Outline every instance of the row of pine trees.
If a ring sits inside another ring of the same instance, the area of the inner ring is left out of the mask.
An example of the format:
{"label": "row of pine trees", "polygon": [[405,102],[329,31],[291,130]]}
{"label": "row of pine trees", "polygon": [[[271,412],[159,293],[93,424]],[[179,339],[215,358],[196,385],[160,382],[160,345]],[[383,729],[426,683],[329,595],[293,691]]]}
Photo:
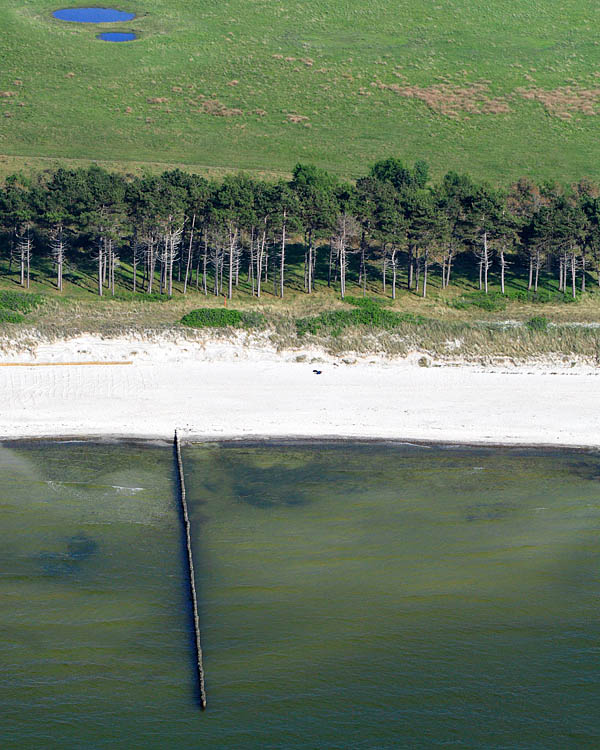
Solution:
{"label": "row of pine trees", "polygon": [[568,187],[522,179],[506,188],[497,188],[451,171],[436,183],[429,178],[427,163],[420,161],[409,167],[394,157],[374,163],[367,175],[352,182],[344,182],[316,166],[297,164],[290,180],[265,181],[240,173],[218,181],[177,170],[137,178],[106,171],[97,166],[73,170],[59,169],[32,177],[8,176],[0,190],[0,226],[3,236],[2,252],[19,268],[22,287],[29,287],[32,258],[52,258],[58,290],[62,290],[65,269],[83,262],[94,265],[98,295],[115,293],[115,271],[121,260],[130,263],[132,292],[174,295],[174,272],[184,295],[192,285],[203,292],[231,297],[243,273],[254,294],[260,297],[268,278],[273,292],[283,298],[286,285],[286,250],[291,242],[304,244],[304,291],[313,293],[318,259],[326,262],[328,285],[336,284],[344,297],[350,268],[355,281],[366,290],[368,279],[376,273],[394,298],[401,278],[406,286],[426,296],[428,276],[433,271],[440,274],[442,287],[449,286],[458,256],[478,277],[480,290],[488,292],[492,268],[504,294],[507,268],[513,266],[524,274],[528,289],[537,291],[541,270],[556,274],[559,290],[573,296],[585,287],[587,273],[594,271],[600,284],[600,187],[586,180]]}

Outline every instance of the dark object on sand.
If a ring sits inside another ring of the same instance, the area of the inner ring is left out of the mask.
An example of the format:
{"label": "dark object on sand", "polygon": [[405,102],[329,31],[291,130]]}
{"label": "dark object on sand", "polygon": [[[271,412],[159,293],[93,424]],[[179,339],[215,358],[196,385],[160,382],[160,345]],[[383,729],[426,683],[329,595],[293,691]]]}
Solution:
{"label": "dark object on sand", "polygon": [[320,370],[313,369],[313,373],[318,375],[322,374],[322,371]]}

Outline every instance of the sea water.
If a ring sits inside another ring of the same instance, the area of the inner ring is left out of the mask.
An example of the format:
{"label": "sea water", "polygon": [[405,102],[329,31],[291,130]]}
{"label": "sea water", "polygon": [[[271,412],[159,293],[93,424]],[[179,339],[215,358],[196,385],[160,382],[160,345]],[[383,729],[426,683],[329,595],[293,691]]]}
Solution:
{"label": "sea water", "polygon": [[183,452],[192,523],[208,700],[205,714],[197,709],[184,559],[170,446],[79,443],[25,443],[0,446],[0,687],[2,748],[404,748],[591,748],[600,746],[598,706],[600,571],[600,456],[592,452],[439,448],[378,444],[241,444],[186,446]]}

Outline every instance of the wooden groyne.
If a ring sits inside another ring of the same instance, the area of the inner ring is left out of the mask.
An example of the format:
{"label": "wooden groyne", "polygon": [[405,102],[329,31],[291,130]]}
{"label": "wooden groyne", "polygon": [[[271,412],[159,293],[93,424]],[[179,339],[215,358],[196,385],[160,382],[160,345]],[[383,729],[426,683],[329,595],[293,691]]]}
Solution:
{"label": "wooden groyne", "polygon": [[177,470],[179,495],[181,506],[187,552],[189,586],[192,608],[194,634],[195,638],[196,661],[199,695],[199,703],[202,710],[206,710],[206,696],[204,678],[203,657],[201,643],[201,635],[198,611],[198,601],[195,580],[194,567],[192,551],[190,522],[186,497],[186,493],[180,442],[177,431],[174,432],[174,448]]}

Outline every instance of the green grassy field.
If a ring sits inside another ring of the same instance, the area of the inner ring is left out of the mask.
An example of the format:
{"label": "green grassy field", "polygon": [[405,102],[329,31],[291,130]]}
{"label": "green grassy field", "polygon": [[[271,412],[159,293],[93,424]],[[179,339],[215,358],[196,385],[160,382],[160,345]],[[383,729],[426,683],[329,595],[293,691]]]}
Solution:
{"label": "green grassy field", "polygon": [[600,176],[598,149],[600,98],[600,6],[573,0],[470,2],[463,0],[370,0],[303,0],[232,0],[215,4],[190,0],[125,0],[116,7],[137,12],[136,20],[118,26],[141,35],[135,43],[110,44],[94,39],[101,27],[63,22],[51,18],[59,0],[3,0],[0,10],[0,172],[43,167],[59,159],[103,161],[130,171],[179,164],[202,171],[232,168],[287,174],[297,161],[313,162],[346,177],[363,174],[370,162],[393,154],[409,160],[419,157],[429,160],[435,176],[451,168],[499,183],[521,175],[565,180]]}

